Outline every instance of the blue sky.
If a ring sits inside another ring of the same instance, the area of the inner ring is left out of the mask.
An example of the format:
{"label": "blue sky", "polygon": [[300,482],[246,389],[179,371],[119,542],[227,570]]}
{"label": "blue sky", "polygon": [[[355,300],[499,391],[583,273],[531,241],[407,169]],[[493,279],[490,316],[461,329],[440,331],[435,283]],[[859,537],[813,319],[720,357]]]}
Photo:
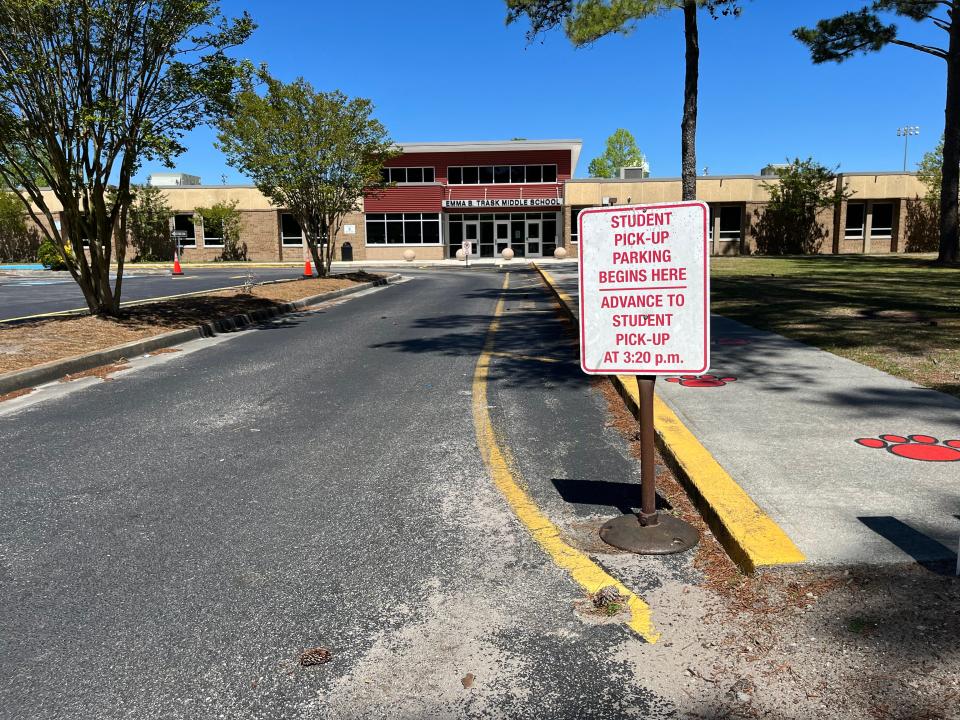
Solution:
{"label": "blue sky", "polygon": [[[286,81],[302,75],[317,88],[372,98],[378,116],[396,141],[441,141],[525,138],[580,138],[585,142],[576,176],[585,176],[589,159],[602,152],[606,137],[620,126],[631,130],[650,161],[653,176],[678,176],[680,167],[679,131],[683,81],[682,13],[676,12],[642,23],[632,35],[608,37],[585,49],[574,49],[559,31],[528,47],[522,26],[504,27],[504,3],[499,0],[438,0],[345,2],[281,0],[223,1],[224,12],[235,14],[246,8],[260,25],[253,38],[235,54],[268,64],[273,74]],[[910,167],[942,134],[945,79],[944,61],[893,45],[876,54],[857,57],[842,64],[812,65],[806,49],[789,35],[792,28],[863,4],[862,0],[746,0],[741,18],[700,19],[701,49],[698,168],[708,167],[711,174],[756,173],[764,164],[806,155],[846,171],[902,169],[904,143],[895,130],[905,124],[921,126],[921,136],[911,139]],[[214,131],[203,127],[187,137],[188,152],[177,160],[177,170],[201,175],[207,184],[246,182],[213,146]],[[905,37],[940,43],[942,32],[901,19]],[[145,166],[140,177],[164,168]]]}

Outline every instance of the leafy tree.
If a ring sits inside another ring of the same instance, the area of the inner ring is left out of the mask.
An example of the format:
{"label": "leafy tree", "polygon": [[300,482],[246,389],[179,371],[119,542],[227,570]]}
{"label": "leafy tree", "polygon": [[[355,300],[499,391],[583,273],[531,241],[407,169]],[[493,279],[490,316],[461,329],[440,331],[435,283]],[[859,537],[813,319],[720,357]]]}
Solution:
{"label": "leafy tree", "polygon": [[933,252],[939,249],[939,204],[927,197],[922,198],[917,197],[906,200],[905,235],[905,252]]}
{"label": "leafy tree", "polygon": [[241,213],[237,208],[239,202],[235,200],[230,202],[220,202],[208,207],[195,207],[195,213],[201,217],[205,245],[208,238],[220,238],[223,248],[219,260],[226,261],[247,261],[247,245],[240,240],[242,221]]}
{"label": "leafy tree", "polygon": [[905,232],[905,248],[907,252],[930,252],[939,250],[940,230],[940,201],[942,185],[943,151],[943,140],[941,139],[936,148],[926,153],[918,164],[918,177],[926,187],[926,192],[923,198],[917,197],[906,202]]}
{"label": "leafy tree", "polygon": [[593,159],[589,166],[589,173],[591,177],[602,178],[615,178],[619,169],[625,167],[647,167],[647,162],[646,158],[639,148],[633,135],[628,130],[620,128],[608,137],[603,155]]}
{"label": "leafy tree", "polygon": [[235,99],[234,112],[221,121],[218,146],[226,155],[229,163],[251,178],[275,206],[287,208],[296,218],[304,232],[318,275],[328,275],[336,247],[336,237],[347,214],[358,209],[358,202],[364,193],[386,187],[381,172],[384,161],[397,155],[383,125],[372,117],[373,103],[365,98],[350,99],[340,91],[318,92],[301,77],[288,85],[273,78],[262,68],[258,76],[267,89],[263,96],[250,84]]}
{"label": "leafy tree", "polygon": [[660,15],[670,10],[682,9],[684,17],[685,57],[685,78],[683,112],[681,127],[682,196],[684,200],[696,199],[696,154],[695,149],[699,72],[699,40],[697,16],[699,8],[706,8],[715,19],[718,15],[740,15],[742,0],[506,0],[508,25],[526,15],[531,24],[526,37],[530,42],[538,35],[562,24],[565,34],[576,47],[584,46],[610,34],[629,34],[639,21]]}
{"label": "leafy tree", "polygon": [[[958,209],[960,194],[960,16],[960,3],[955,0],[875,0],[858,11],[849,11],[832,18],[820,20],[814,28],[801,27],[794,30],[794,36],[809,47],[813,63],[842,62],[857,53],[876,52],[891,43],[945,60],[947,67],[944,140],[941,166],[939,263],[960,263],[960,231]],[[883,22],[885,12],[916,22],[928,23],[948,34],[948,40],[944,47],[904,40],[896,24]]]}
{"label": "leafy tree", "polygon": [[133,203],[130,210],[129,233],[131,243],[136,253],[134,261],[149,261],[168,260],[173,258],[173,241],[171,237],[169,220],[174,214],[165,194],[159,187],[148,185],[132,187]]}
{"label": "leafy tree", "polygon": [[769,193],[770,199],[765,208],[756,210],[755,235],[757,239],[757,249],[760,254],[777,255],[810,254],[818,252],[830,231],[818,220],[822,211],[835,206],[852,195],[843,187],[838,189],[835,172],[809,158],[801,161],[798,157],[784,167],[774,169],[779,181],[774,183],[763,182],[763,186]]}
{"label": "leafy tree", "polygon": [[[144,159],[156,159],[169,165],[182,150],[182,135],[210,117],[221,114],[238,80],[248,71],[247,64],[230,59],[224,51],[245,41],[254,27],[248,15],[230,21],[222,16],[214,0],[0,0],[0,177],[9,187],[17,187],[25,205],[80,287],[92,314],[119,314],[129,209],[132,200],[131,179]],[[111,288],[110,265],[112,254],[117,260],[116,282]],[[60,227],[55,221],[55,202],[61,204]]]}
{"label": "leafy tree", "polygon": [[943,160],[944,141],[942,137],[937,146],[932,150],[925,153],[918,164],[918,178],[927,188],[926,197],[934,202],[939,203],[942,190]]}
{"label": "leafy tree", "polygon": [[35,227],[28,227],[25,218],[22,203],[15,193],[9,192],[0,192],[0,262],[35,262],[40,243],[39,234]]}

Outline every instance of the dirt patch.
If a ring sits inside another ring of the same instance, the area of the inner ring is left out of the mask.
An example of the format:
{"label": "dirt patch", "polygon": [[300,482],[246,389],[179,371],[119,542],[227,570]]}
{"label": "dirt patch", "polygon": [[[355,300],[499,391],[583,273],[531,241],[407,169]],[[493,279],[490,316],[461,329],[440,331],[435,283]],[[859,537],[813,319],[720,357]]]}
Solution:
{"label": "dirt patch", "polygon": [[88,377],[97,377],[104,381],[111,380],[112,374],[129,368],[129,364],[125,359],[114,363],[99,366],[75,373],[68,374],[61,378],[59,382],[68,382]]}
{"label": "dirt patch", "polygon": [[14,391],[4,394],[0,395],[0,403],[20,397],[27,395],[33,392],[33,388],[24,388],[19,390]]}
{"label": "dirt patch", "polygon": [[44,318],[36,321],[0,324],[0,373],[24,369],[39,364],[84,354],[164,333],[173,330],[191,327],[218,318],[259,310],[275,308],[282,303],[350,287],[358,283],[379,280],[381,276],[364,273],[351,273],[345,275],[258,286],[254,286],[250,293],[233,290],[130,306],[117,318],[83,316]]}

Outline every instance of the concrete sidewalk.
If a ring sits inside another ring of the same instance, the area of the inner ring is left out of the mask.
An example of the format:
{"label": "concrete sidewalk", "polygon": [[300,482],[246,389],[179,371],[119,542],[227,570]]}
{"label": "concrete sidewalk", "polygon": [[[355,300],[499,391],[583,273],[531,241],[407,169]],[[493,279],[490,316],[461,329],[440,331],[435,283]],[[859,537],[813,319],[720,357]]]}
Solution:
{"label": "concrete sidewalk", "polygon": [[[960,401],[810,346],[718,316],[712,316],[712,382],[660,378],[657,383],[657,393],[741,487],[789,535],[811,563],[823,565],[918,562],[944,568],[955,561],[960,525],[960,443],[943,444],[960,438]],[[556,266],[548,269],[555,282],[578,304],[577,268]]]}

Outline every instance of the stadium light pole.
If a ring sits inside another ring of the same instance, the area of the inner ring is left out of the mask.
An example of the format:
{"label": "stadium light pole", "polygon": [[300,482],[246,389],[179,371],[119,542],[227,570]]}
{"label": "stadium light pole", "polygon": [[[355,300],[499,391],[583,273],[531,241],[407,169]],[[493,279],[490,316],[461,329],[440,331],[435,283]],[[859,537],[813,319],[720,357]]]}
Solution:
{"label": "stadium light pole", "polygon": [[920,130],[919,126],[904,126],[897,129],[897,135],[904,137],[904,157],[903,170],[905,174],[907,172],[908,154],[908,142],[911,135],[920,135]]}

